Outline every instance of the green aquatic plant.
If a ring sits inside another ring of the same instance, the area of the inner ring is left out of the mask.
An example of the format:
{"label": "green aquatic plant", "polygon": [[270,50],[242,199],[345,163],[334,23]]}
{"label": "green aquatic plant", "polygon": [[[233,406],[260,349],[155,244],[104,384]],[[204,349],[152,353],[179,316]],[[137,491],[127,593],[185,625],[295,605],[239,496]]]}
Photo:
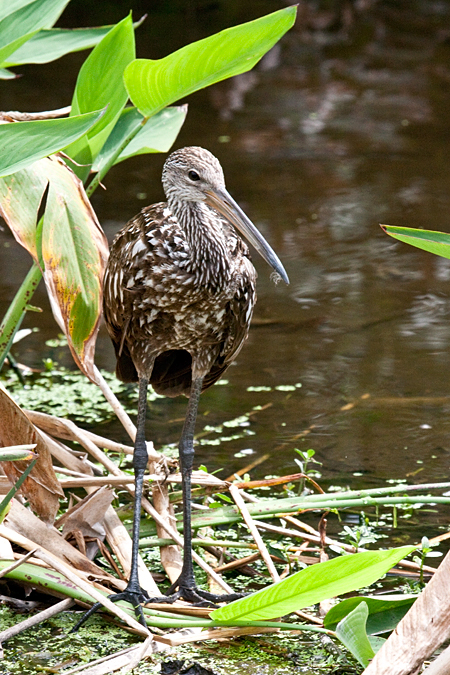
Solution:
{"label": "green aquatic plant", "polygon": [[[93,359],[101,306],[101,283],[108,253],[106,240],[90,204],[89,198],[114,164],[144,152],[168,152],[185,118],[187,107],[169,107],[175,102],[202,88],[251,69],[294,23],[296,7],[289,7],[250,22],[230,28],[210,37],[190,44],[160,60],[136,59],[133,22],[128,15],[103,35],[80,69],[72,99],[69,118],[22,121],[0,125],[0,211],[19,243],[27,249],[33,258],[33,264],[0,326],[0,366],[4,361],[43,271],[55,318],[67,337],[72,354],[79,368],[93,381],[97,379]],[[69,0],[35,0],[17,11],[14,3],[0,13],[0,68],[14,62],[14,52],[28,43],[29,53],[33,53],[32,39],[44,29],[50,30]],[[47,156],[64,149],[64,159]],[[96,174],[89,183],[90,172]]]}

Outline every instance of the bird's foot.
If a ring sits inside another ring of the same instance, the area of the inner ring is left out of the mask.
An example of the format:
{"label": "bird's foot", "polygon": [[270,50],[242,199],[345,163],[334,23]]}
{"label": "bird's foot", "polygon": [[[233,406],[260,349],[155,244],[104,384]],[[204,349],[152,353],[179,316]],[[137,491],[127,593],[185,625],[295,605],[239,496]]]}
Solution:
{"label": "bird's foot", "polygon": [[231,602],[246,595],[242,593],[220,594],[215,594],[199,589],[193,580],[185,581],[181,575],[178,580],[169,588],[167,595],[156,598],[150,598],[147,602],[171,604],[181,599],[197,607],[207,607],[216,608],[219,603]]}
{"label": "bird's foot", "polygon": [[[142,603],[146,603],[150,601],[147,591],[139,587],[135,588],[127,587],[124,591],[108,596],[108,599],[113,602],[117,602],[121,600],[129,603],[134,609],[137,620],[145,627],[147,627],[142,607]],[[101,603],[97,602],[87,611],[71,630],[70,633],[78,632],[78,630],[87,620],[91,616],[104,606]]]}

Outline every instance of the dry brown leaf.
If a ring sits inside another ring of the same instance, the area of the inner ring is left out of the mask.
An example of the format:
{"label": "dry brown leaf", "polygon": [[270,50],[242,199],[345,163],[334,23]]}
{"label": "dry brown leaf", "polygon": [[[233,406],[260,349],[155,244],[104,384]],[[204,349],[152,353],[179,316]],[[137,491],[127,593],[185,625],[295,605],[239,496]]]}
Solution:
{"label": "dry brown leaf", "polygon": [[[64,495],[54,472],[49,448],[38,431],[11,397],[4,389],[0,386],[0,445],[4,447],[22,444],[36,444],[35,452],[38,456],[38,460],[32,471],[23,484],[20,491],[29,501],[31,508],[47,523],[53,524],[59,505],[59,497]],[[13,483],[17,481],[30,463],[26,461],[18,461],[14,462],[2,462],[1,465],[8,479]]]}
{"label": "dry brown leaf", "polygon": [[72,530],[78,530],[82,532],[83,536],[104,538],[105,534],[105,529],[101,523],[109,506],[114,498],[114,492],[109,487],[103,486],[87,496],[63,515],[56,524],[58,527],[63,526],[63,535]]}
{"label": "dry brown leaf", "polygon": [[52,527],[48,527],[30,511],[19,503],[16,499],[11,500],[11,508],[5,520],[5,524],[16,532],[25,537],[38,546],[41,546],[65,562],[86,573],[103,578],[107,576],[104,570],[98,567],[85,556],[67,542],[57,530]]}
{"label": "dry brown leaf", "polygon": [[[182,566],[182,559],[178,545],[168,545],[160,548],[160,554],[161,562],[172,584],[178,579],[181,572]],[[152,491],[153,503],[158,512],[168,523],[175,522],[175,515],[173,505],[170,503],[167,485],[154,485]],[[158,537],[166,538],[171,536],[157,521],[156,528]]]}

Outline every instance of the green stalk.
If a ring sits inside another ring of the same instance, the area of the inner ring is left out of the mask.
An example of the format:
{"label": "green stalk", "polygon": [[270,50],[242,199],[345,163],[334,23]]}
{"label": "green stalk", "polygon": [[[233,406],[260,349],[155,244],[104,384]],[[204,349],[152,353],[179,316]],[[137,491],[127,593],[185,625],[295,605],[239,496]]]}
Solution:
{"label": "green stalk", "polygon": [[[326,495],[327,500],[338,500],[358,497],[363,498],[367,496],[389,494],[399,492],[405,492],[421,490],[421,491],[439,489],[446,489],[450,488],[450,482],[444,482],[442,483],[435,483],[411,485],[398,484],[398,485],[377,488],[358,490],[354,490],[342,492],[330,493]],[[322,494],[315,494],[304,497],[305,501],[311,502],[322,501],[325,496]]]}
{"label": "green stalk", "polygon": [[[279,516],[283,514],[311,510],[320,510],[345,509],[382,505],[386,506],[399,505],[428,504],[450,504],[450,497],[433,496],[426,496],[410,497],[406,496],[392,497],[366,497],[355,499],[350,498],[337,500],[328,499],[328,495],[322,495],[321,501],[310,501],[306,499],[284,499],[263,501],[246,505],[253,519],[260,520]],[[219,509],[211,509],[210,513],[195,514],[192,519],[192,525],[194,529],[225,524],[229,525],[241,521],[241,516],[236,507],[226,507]],[[155,532],[155,525],[145,520],[141,527],[143,536],[152,536]],[[181,518],[176,523],[177,529],[182,530]]]}
{"label": "green stalk", "polygon": [[[170,613],[157,610],[151,610],[144,607],[143,609],[148,625],[163,628],[202,627],[206,628],[223,627],[272,627],[284,630],[298,630],[323,633],[335,637],[335,632],[314,625],[298,624],[274,621],[244,621],[240,620],[224,622],[187,616],[177,617]],[[42,588],[44,592],[52,591],[91,605],[93,601],[90,596],[68,580],[60,573],[40,567],[31,563],[25,563],[6,575],[6,578],[11,578],[26,584]],[[120,606],[134,618],[134,611],[130,606],[120,602]],[[0,571],[11,564],[13,560],[0,560]]]}
{"label": "green stalk", "polygon": [[[192,544],[204,547],[208,547],[212,546],[217,547],[221,547],[253,550],[258,549],[257,545],[253,543],[238,542],[230,540],[206,540],[198,538],[192,538]],[[161,547],[176,544],[175,540],[168,538],[159,538],[149,538],[141,539],[139,545],[140,548]]]}
{"label": "green stalk", "polygon": [[210,627],[268,627],[279,628],[283,630],[296,630],[322,633],[332,637],[338,637],[334,631],[320,627],[315,625],[291,623],[274,621],[249,621],[237,620],[228,622],[210,621]]}
{"label": "green stalk", "polygon": [[[258,621],[244,620],[216,621],[209,619],[199,619],[194,617],[181,619],[176,617],[172,614],[170,617],[164,618],[157,616],[153,610],[148,610],[143,606],[144,614],[148,625],[160,628],[205,627],[203,628],[244,627],[269,627],[278,628],[284,630],[298,630],[323,633],[336,638],[335,632],[315,625],[303,624],[298,624],[275,621]],[[134,616],[134,612],[129,605],[119,603],[124,610],[132,616]],[[158,612],[159,616],[164,613]]]}
{"label": "green stalk", "polygon": [[15,336],[21,324],[26,312],[27,307],[42,277],[42,273],[37,263],[34,261],[29,271],[22,283],[8,309],[0,325],[0,369],[1,369],[13,342]]}
{"label": "green stalk", "polygon": [[38,457],[34,458],[29,465],[24,471],[20,477],[9,491],[4,498],[0,503],[0,522],[2,522],[5,515],[6,509],[9,503],[19,490],[25,480],[35,465],[38,460]]}

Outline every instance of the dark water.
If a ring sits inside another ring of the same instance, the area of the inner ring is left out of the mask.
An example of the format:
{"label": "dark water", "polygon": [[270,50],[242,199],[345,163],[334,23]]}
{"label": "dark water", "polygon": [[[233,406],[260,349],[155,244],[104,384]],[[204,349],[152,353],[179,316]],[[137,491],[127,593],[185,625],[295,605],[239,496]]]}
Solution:
{"label": "dark water", "polygon": [[[197,458],[212,470],[225,466],[227,475],[267,452],[272,457],[255,469],[252,476],[295,471],[293,448],[315,448],[325,482],[343,485],[377,485],[390,478],[420,481],[449,480],[450,386],[450,262],[396,243],[379,229],[381,223],[450,231],[450,1],[420,1],[359,3],[361,12],[336,2],[334,11],[311,11],[318,3],[301,4],[302,20],[253,72],[189,97],[189,114],[176,146],[200,144],[217,154],[224,168],[229,190],[276,249],[290,276],[291,286],[275,286],[269,281],[270,269],[254,254],[259,276],[257,316],[247,344],[226,375],[229,384],[212,388],[202,396],[199,426],[218,425],[261,406],[242,427],[223,430],[228,437],[237,431],[241,438],[198,447]],[[276,1],[245,3],[192,3],[190,12],[177,5],[140,3],[135,14],[149,9],[151,15],[138,34],[138,56],[158,57],[190,41],[284,5]],[[161,200],[160,174],[164,156],[138,157],[114,168],[105,180],[106,191],[99,191],[92,201],[109,237],[145,204]],[[76,73],[84,55],[74,55],[52,65],[21,68],[22,80],[2,83],[1,109],[38,110],[68,105]],[[0,232],[0,309],[3,313],[28,268],[29,260],[5,229]],[[185,399],[156,401],[148,429],[157,446],[177,439],[185,409]],[[17,346],[17,359],[35,367],[42,361],[44,341],[58,332],[48,310],[42,315],[28,315],[27,325],[39,325],[40,331]],[[100,17],[76,13],[84,4],[75,0],[61,25],[103,23],[120,19],[124,12],[105,4]],[[98,341],[98,366],[114,369],[113,351],[103,330]],[[47,308],[44,291],[40,289],[34,301]],[[101,431],[125,439],[118,426]],[[233,456],[244,449],[249,456]]]}

